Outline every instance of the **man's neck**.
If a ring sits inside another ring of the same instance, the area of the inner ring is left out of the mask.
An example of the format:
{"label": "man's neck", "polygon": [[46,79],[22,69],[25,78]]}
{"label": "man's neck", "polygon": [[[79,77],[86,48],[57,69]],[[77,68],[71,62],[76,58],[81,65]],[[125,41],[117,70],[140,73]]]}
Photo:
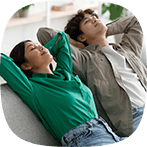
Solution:
{"label": "man's neck", "polygon": [[96,40],[92,40],[86,43],[90,44],[89,45],[91,44],[98,43],[101,47],[102,48],[109,45],[109,43],[105,36],[103,36],[99,38],[94,39]]}

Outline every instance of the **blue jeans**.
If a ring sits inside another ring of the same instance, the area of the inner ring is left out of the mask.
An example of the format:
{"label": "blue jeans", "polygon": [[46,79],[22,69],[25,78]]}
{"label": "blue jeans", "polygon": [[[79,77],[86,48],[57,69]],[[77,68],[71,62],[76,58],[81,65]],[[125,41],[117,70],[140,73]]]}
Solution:
{"label": "blue jeans", "polygon": [[144,107],[140,107],[138,108],[134,108],[132,109],[133,119],[133,127],[132,125],[133,132],[136,130],[139,125],[143,115],[144,109]]}
{"label": "blue jeans", "polygon": [[100,118],[95,118],[74,128],[68,132],[62,137],[61,142],[63,146],[68,146],[72,147],[79,146],[99,146],[103,145],[112,144],[116,142],[118,142],[124,139],[123,137],[119,137],[119,136],[115,134],[105,121],[99,117]]}

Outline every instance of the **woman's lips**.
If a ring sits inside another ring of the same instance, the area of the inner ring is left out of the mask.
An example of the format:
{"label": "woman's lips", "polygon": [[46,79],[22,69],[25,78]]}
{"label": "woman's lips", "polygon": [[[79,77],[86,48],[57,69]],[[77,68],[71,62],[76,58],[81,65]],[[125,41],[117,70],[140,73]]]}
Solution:
{"label": "woman's lips", "polygon": [[49,53],[48,51],[42,51],[44,52],[40,55],[43,55]]}

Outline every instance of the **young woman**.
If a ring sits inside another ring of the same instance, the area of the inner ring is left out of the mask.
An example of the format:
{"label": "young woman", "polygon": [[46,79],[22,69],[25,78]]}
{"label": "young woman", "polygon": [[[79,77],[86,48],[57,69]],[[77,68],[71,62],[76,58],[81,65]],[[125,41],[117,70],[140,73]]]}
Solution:
{"label": "young woman", "polygon": [[[46,128],[51,134],[65,146],[89,146],[110,144],[119,141],[123,139],[116,135],[107,124],[105,121],[98,117],[93,98],[92,94],[88,87],[83,84],[78,77],[72,75],[72,60],[68,37],[63,32],[59,32],[51,41],[47,43],[44,47],[37,44],[28,40],[20,43],[13,49],[9,57],[1,53],[0,75],[7,81],[7,83],[11,86],[13,90],[17,92],[24,102],[24,103],[30,107],[35,114],[39,117]],[[50,65],[53,59],[53,56],[56,56],[57,66],[54,72],[51,70]]]}

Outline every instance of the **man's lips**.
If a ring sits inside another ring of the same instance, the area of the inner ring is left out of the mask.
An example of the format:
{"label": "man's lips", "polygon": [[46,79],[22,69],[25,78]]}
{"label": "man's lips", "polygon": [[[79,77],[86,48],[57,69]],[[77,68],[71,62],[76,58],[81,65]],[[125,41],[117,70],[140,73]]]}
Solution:
{"label": "man's lips", "polygon": [[95,25],[95,28],[98,24],[97,22]]}
{"label": "man's lips", "polygon": [[97,21],[95,25],[96,28],[101,22],[102,21]]}

